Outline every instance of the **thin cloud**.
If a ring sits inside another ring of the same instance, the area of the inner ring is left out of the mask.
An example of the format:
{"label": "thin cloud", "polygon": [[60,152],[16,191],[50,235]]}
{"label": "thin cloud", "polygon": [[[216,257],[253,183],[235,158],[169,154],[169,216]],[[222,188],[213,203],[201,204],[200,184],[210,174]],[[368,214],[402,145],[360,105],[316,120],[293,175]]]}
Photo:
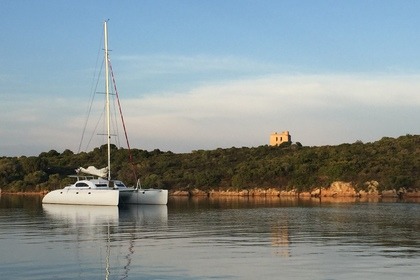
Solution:
{"label": "thin cloud", "polygon": [[212,70],[229,69],[236,70],[240,67],[246,66],[248,69],[256,66],[265,68],[269,65],[248,59],[234,56],[227,56],[195,55],[177,55],[155,54],[153,55],[143,55],[121,56],[117,56],[116,59],[132,62],[135,64],[143,62],[144,64],[149,65],[163,66],[168,69],[180,69],[184,68],[189,70],[204,70],[208,69]]}
{"label": "thin cloud", "polygon": [[189,73],[194,75],[195,74],[221,71],[224,72],[245,73],[247,72],[254,73],[258,71],[265,73],[272,71],[277,67],[271,64],[255,61],[245,58],[233,56],[189,55],[191,56],[183,55],[152,54],[154,55],[133,55],[117,56],[112,59],[120,63],[124,63],[124,67],[120,67],[125,70],[125,76],[128,72],[128,70],[136,75],[141,73],[142,77],[147,76],[164,75],[172,74],[177,75]]}

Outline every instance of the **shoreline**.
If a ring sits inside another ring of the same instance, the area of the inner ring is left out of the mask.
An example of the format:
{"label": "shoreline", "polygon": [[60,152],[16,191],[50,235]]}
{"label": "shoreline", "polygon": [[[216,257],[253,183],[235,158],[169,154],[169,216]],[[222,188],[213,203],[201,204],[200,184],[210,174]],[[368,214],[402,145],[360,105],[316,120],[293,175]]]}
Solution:
{"label": "shoreline", "polygon": [[[213,189],[207,190],[196,188],[188,190],[169,190],[169,196],[176,197],[258,197],[303,198],[398,198],[402,199],[409,198],[420,198],[420,190],[416,189],[406,189],[378,191],[376,188],[368,191],[357,191],[350,183],[340,182],[336,182],[327,188],[316,188],[311,191],[306,191],[300,192],[296,190],[290,190],[286,191],[278,188],[262,188],[244,189],[240,190],[236,189],[218,190]],[[11,192],[3,191],[0,195],[45,195],[48,191]]]}
{"label": "shoreline", "polygon": [[[226,189],[215,189],[203,190],[199,188],[186,189],[182,190],[169,190],[169,196],[206,197],[236,197],[298,197],[296,198],[309,197],[319,198],[326,197],[349,197],[362,198],[360,197],[375,198],[420,198],[420,189],[414,188],[403,188],[387,190],[382,191],[378,190],[379,184],[377,181],[366,181],[364,190],[357,190],[355,186],[350,182],[336,181],[331,184],[327,187],[320,187],[314,188],[310,191],[300,191],[296,189],[284,190],[276,187],[268,188],[234,189],[230,188]],[[5,192],[0,189],[0,194],[40,195],[44,195],[49,192],[47,191],[12,192]]]}

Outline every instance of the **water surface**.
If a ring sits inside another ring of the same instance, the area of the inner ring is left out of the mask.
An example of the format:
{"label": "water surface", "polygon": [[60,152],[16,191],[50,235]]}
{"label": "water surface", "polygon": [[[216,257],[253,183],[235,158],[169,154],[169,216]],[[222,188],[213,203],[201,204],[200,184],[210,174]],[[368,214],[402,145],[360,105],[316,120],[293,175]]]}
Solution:
{"label": "water surface", "polygon": [[346,201],[328,200],[267,199],[229,198],[216,199],[202,198],[170,198],[168,206],[130,206],[126,207],[43,205],[39,196],[16,196],[1,195],[0,200],[0,271],[3,279],[292,279],[417,279],[420,272],[420,203],[403,201],[384,201],[378,200],[363,202],[354,199]]}

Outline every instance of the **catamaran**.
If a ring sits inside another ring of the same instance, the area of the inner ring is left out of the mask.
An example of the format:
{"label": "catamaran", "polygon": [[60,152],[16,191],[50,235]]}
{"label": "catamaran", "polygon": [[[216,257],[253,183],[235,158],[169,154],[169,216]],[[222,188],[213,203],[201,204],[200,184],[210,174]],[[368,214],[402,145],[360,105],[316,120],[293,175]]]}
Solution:
{"label": "catamaran", "polygon": [[[106,119],[107,131],[107,167],[100,169],[91,166],[87,168],[82,168],[77,169],[78,175],[72,176],[76,178],[76,182],[61,189],[51,191],[44,196],[42,203],[47,204],[65,204],[88,205],[99,205],[114,206],[125,203],[134,204],[149,204],[166,205],[168,200],[168,190],[162,189],[142,189],[138,183],[136,187],[127,187],[121,180],[112,180],[111,175],[111,151],[110,114],[110,100],[109,79],[110,61],[108,50],[108,41],[107,20],[104,23],[104,43],[105,77],[106,111],[107,121]],[[79,175],[83,173],[88,175]]]}

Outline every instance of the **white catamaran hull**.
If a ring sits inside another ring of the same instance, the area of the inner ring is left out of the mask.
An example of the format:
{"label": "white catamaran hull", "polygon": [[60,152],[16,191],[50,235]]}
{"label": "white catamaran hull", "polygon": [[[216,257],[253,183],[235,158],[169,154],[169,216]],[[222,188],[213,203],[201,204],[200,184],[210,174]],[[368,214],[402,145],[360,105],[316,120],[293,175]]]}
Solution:
{"label": "white catamaran hull", "polygon": [[168,201],[168,190],[162,189],[137,189],[132,192],[130,197],[129,199],[125,201],[125,203],[130,204],[140,204],[161,205],[166,205]]}
{"label": "white catamaran hull", "polygon": [[119,199],[120,195],[118,190],[114,190],[110,189],[109,190],[99,189],[62,189],[58,190],[55,190],[48,193],[43,197],[42,203],[49,204],[63,204],[86,205],[94,205],[117,206],[119,203]]}

